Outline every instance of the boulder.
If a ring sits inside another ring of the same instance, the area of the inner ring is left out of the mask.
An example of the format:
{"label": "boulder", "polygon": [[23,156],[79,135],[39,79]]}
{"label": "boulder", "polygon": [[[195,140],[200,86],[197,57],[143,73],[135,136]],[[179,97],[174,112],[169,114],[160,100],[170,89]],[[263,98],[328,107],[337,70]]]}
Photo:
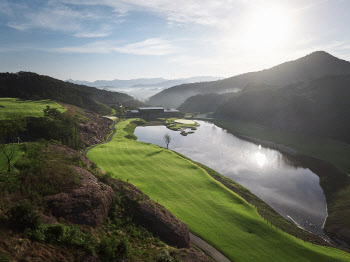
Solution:
{"label": "boulder", "polygon": [[46,209],[50,211],[55,217],[62,217],[76,224],[95,226],[101,225],[108,214],[114,203],[116,195],[112,188],[109,186],[99,182],[95,176],[85,169],[74,166],[74,170],[81,175],[80,187],[72,190],[68,192],[64,192],[44,197],[44,201],[46,205]]}

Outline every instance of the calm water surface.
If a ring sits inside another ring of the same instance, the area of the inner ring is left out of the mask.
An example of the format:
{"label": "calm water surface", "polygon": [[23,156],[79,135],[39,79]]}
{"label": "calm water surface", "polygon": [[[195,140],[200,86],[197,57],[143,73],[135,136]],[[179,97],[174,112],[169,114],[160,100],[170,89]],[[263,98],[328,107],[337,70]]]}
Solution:
{"label": "calm water surface", "polygon": [[169,148],[178,152],[196,161],[204,164],[215,170],[225,176],[239,183],[248,189],[267,203],[285,218],[292,220],[304,228],[319,235],[324,235],[322,228],[327,215],[326,208],[326,200],[323,191],[319,184],[319,177],[308,169],[296,166],[284,158],[282,154],[275,150],[269,149],[243,140],[229,133],[225,130],[211,123],[201,121],[197,121],[200,125],[194,134],[190,134],[187,136],[182,136],[179,131],[172,131],[163,126],[156,126],[136,127],[134,134],[138,137],[138,141],[148,142],[165,147],[163,139],[164,134],[169,133],[172,138]]}

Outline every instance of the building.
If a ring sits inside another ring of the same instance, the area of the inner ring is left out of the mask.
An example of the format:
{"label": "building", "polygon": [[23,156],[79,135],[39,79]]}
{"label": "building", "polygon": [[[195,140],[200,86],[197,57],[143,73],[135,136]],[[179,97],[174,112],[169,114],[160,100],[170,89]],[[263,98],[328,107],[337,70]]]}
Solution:
{"label": "building", "polygon": [[147,119],[156,118],[163,118],[176,117],[180,117],[184,114],[179,111],[180,110],[172,109],[166,109],[162,107],[141,107],[136,110],[131,110],[127,112],[125,117],[128,118],[143,118]]}

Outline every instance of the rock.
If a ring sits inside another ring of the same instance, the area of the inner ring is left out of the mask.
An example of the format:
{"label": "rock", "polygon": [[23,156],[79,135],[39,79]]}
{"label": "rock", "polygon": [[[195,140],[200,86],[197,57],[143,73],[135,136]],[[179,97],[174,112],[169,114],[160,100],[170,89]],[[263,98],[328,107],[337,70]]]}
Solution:
{"label": "rock", "polygon": [[81,175],[81,187],[73,189],[69,192],[64,192],[44,197],[44,201],[46,205],[46,209],[50,211],[56,217],[62,217],[74,223],[83,225],[96,226],[101,225],[104,220],[107,216],[109,211],[113,205],[115,200],[115,193],[110,186],[98,182],[97,178],[88,171],[82,168],[74,166],[76,172]]}
{"label": "rock", "polygon": [[171,212],[161,205],[153,201],[140,190],[131,184],[123,181],[115,180],[111,184],[115,191],[119,192],[122,195],[124,208],[125,212],[133,218],[134,222],[143,226],[152,232],[167,244],[181,248],[190,248],[190,240],[189,231],[186,224],[173,215]]}

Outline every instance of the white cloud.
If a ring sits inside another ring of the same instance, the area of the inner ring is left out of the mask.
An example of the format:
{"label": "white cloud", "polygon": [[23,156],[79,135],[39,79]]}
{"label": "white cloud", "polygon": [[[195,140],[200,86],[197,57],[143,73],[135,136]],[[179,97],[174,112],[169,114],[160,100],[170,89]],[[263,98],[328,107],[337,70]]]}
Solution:
{"label": "white cloud", "polygon": [[104,41],[95,42],[80,46],[74,46],[51,49],[50,51],[65,53],[98,53],[102,54],[111,53],[120,53],[138,55],[151,55],[160,56],[175,53],[180,50],[170,42],[166,40],[158,38],[151,38],[143,41],[122,45]]}

